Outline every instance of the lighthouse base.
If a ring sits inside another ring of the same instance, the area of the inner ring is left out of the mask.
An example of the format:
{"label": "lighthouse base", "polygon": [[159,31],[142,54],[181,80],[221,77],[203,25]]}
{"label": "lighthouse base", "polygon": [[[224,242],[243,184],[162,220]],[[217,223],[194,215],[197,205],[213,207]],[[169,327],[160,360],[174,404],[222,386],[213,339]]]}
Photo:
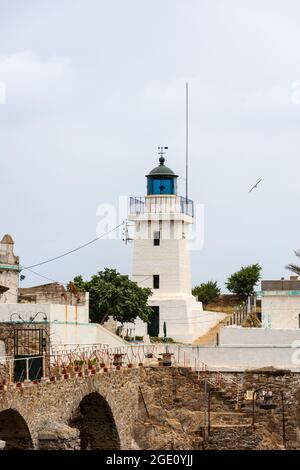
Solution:
{"label": "lighthouse base", "polygon": [[193,295],[175,295],[169,296],[161,295],[151,296],[148,302],[149,306],[153,308],[153,313],[148,324],[137,318],[134,324],[125,324],[124,327],[135,331],[135,336],[164,337],[164,322],[166,329],[166,336],[173,339],[178,342],[191,343],[208,332],[212,328],[220,322],[226,315],[222,313],[205,311],[203,309],[202,303],[197,301]]}

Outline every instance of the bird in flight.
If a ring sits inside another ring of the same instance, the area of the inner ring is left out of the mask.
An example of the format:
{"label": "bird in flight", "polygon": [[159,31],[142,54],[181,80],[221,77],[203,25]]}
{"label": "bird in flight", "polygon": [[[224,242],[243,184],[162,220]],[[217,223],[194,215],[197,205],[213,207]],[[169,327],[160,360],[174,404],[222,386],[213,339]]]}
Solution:
{"label": "bird in flight", "polygon": [[257,189],[258,184],[263,180],[261,179],[258,181],[257,182],[250,190],[249,192],[250,194],[253,190],[254,189],[256,188]]}

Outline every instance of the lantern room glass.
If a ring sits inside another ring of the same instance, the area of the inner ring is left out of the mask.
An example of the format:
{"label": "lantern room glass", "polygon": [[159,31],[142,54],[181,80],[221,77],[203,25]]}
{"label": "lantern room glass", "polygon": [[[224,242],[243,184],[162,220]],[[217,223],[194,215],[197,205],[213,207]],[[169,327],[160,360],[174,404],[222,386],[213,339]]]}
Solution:
{"label": "lantern room glass", "polygon": [[148,183],[147,194],[150,195],[162,195],[160,194],[171,195],[176,194],[176,181],[174,178],[158,177],[148,177]]}

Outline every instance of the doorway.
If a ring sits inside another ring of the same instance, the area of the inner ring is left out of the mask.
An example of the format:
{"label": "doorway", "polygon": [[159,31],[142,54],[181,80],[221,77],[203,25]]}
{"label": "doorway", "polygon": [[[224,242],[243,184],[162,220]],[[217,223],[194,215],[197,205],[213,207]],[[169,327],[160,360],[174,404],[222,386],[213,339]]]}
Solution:
{"label": "doorway", "polygon": [[153,311],[150,317],[150,321],[147,325],[147,334],[151,337],[158,337],[159,335],[159,307],[157,306],[153,306],[155,307],[151,307],[152,311]]}

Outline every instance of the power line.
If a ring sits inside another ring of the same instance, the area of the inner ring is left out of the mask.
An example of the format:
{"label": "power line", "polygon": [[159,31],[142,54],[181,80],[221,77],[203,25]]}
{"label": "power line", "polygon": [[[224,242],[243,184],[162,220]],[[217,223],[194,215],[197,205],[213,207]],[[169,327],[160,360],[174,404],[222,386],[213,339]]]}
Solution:
{"label": "power line", "polygon": [[125,222],[123,222],[118,225],[109,231],[104,233],[98,237],[95,238],[86,243],[55,257],[49,259],[29,266],[23,267],[22,266],[21,270],[27,269],[26,270],[52,262],[68,255],[80,250],[81,249],[89,245],[94,243],[100,239],[118,229]]}
{"label": "power line", "polygon": [[43,275],[29,268],[22,268],[25,269],[33,274],[42,278],[48,280],[52,282],[58,282],[59,284],[66,285],[69,283],[67,282],[58,281],[57,279],[53,279]]}

